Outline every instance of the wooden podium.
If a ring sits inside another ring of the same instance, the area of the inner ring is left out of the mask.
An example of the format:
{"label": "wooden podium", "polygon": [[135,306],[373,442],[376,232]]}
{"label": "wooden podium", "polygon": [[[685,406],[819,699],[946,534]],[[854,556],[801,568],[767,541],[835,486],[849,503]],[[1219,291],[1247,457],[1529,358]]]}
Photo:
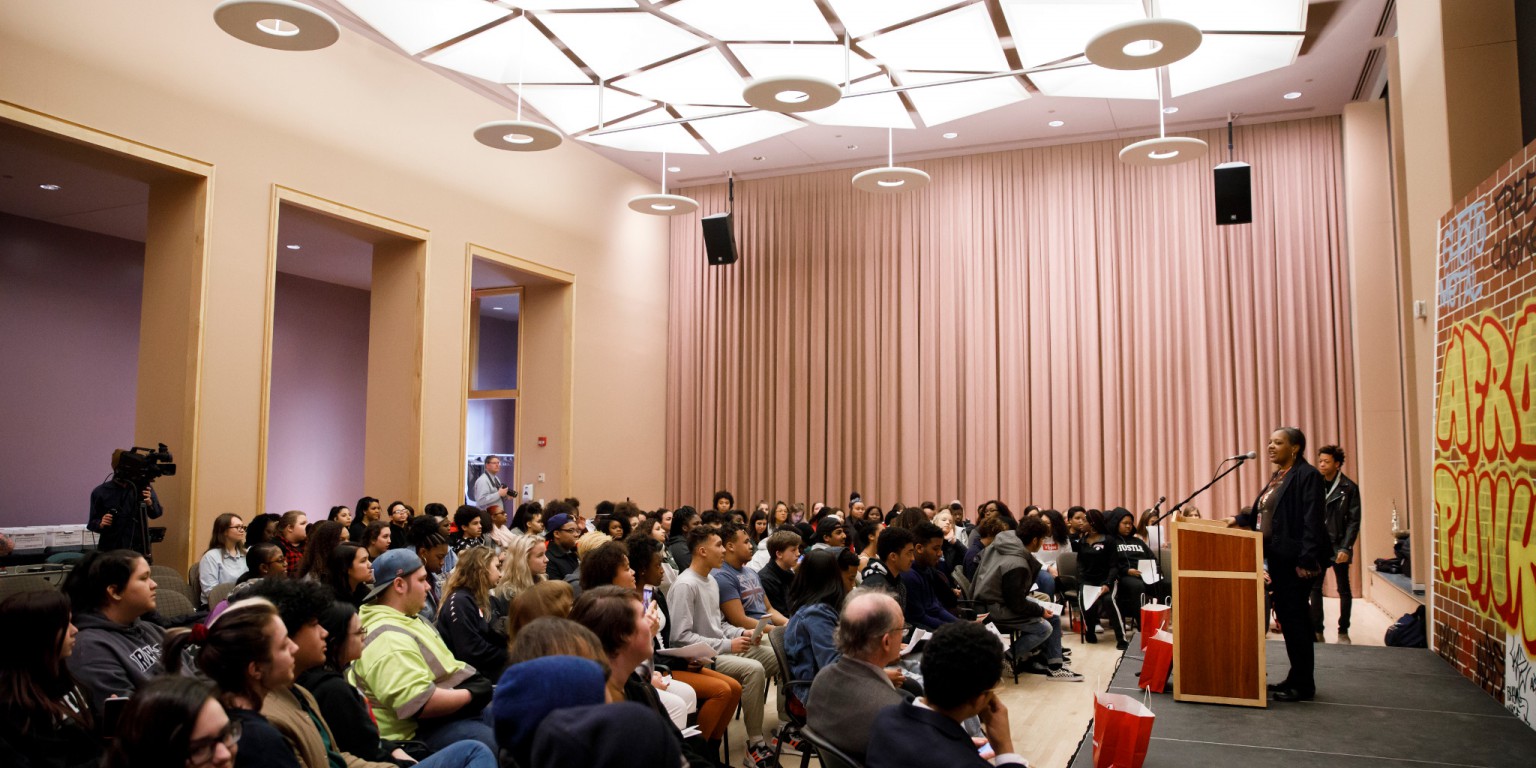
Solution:
{"label": "wooden podium", "polygon": [[1174,700],[1260,707],[1267,707],[1262,540],[1261,533],[1225,527],[1225,521],[1174,520],[1172,527],[1172,555],[1171,559],[1174,692]]}

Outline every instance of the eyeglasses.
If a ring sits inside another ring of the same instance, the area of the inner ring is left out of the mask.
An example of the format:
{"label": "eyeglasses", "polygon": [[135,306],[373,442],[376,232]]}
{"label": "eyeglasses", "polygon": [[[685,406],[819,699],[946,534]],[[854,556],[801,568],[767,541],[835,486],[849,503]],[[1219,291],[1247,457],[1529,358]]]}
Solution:
{"label": "eyeglasses", "polygon": [[557,532],[564,533],[576,533],[578,529],[573,527],[562,527],[561,529],[557,529]]}
{"label": "eyeglasses", "polygon": [[190,741],[188,748],[188,764],[193,765],[200,765],[212,762],[217,746],[222,743],[227,749],[234,750],[242,732],[240,721],[236,720],[230,720],[224,729],[216,736]]}
{"label": "eyeglasses", "polygon": [[229,530],[240,531],[246,531],[246,526],[242,524],[237,524],[229,526]]}

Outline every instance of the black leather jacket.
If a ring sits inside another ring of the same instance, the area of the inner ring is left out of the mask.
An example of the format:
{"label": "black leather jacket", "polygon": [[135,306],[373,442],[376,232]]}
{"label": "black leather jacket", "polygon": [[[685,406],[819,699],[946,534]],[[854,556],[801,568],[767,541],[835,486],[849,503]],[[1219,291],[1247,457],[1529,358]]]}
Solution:
{"label": "black leather jacket", "polygon": [[[1359,488],[1353,480],[1341,473],[1336,478],[1339,484],[1326,494],[1325,503],[1324,524],[1335,552],[1351,552],[1358,537],[1361,523],[1361,505]],[[1325,493],[1331,484],[1324,479]]]}

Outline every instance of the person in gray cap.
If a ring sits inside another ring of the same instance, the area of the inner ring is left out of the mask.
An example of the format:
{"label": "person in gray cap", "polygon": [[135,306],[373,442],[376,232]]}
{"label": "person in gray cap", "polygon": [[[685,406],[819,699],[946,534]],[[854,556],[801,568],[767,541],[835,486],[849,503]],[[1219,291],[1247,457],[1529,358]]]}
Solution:
{"label": "person in gray cap", "polygon": [[426,601],[429,575],[417,554],[411,549],[388,550],[373,562],[374,582],[358,615],[365,634],[362,656],[352,666],[349,674],[370,704],[382,738],[394,741],[422,741],[435,750],[464,739],[479,740],[495,752],[497,747],[492,726],[484,710],[491,697],[492,684],[473,667],[455,658],[432,625],[418,615]]}

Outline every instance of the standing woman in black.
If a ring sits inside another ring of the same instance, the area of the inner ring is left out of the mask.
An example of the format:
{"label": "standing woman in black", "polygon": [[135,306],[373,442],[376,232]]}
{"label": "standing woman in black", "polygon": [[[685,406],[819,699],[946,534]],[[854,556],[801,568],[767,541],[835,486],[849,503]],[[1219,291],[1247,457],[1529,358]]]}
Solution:
{"label": "standing woman in black", "polygon": [[1253,506],[1262,536],[1276,615],[1281,624],[1290,665],[1286,681],[1268,686],[1275,701],[1306,701],[1315,697],[1313,633],[1308,602],[1312,584],[1331,557],[1331,546],[1324,525],[1324,485],[1320,473],[1305,460],[1305,436],[1298,428],[1282,427],[1271,434],[1266,454],[1275,469]]}
{"label": "standing woman in black", "polygon": [[1081,600],[1086,601],[1088,587],[1097,587],[1102,589],[1092,604],[1084,606],[1082,611],[1085,625],[1085,641],[1096,644],[1100,617],[1105,610],[1109,611],[1118,649],[1123,650],[1129,647],[1124,631],[1124,622],[1116,602],[1117,585],[1121,575],[1117,536],[1113,536],[1102,513],[1096,509],[1086,511],[1087,527],[1084,531],[1078,562],[1078,575],[1082,588]]}

